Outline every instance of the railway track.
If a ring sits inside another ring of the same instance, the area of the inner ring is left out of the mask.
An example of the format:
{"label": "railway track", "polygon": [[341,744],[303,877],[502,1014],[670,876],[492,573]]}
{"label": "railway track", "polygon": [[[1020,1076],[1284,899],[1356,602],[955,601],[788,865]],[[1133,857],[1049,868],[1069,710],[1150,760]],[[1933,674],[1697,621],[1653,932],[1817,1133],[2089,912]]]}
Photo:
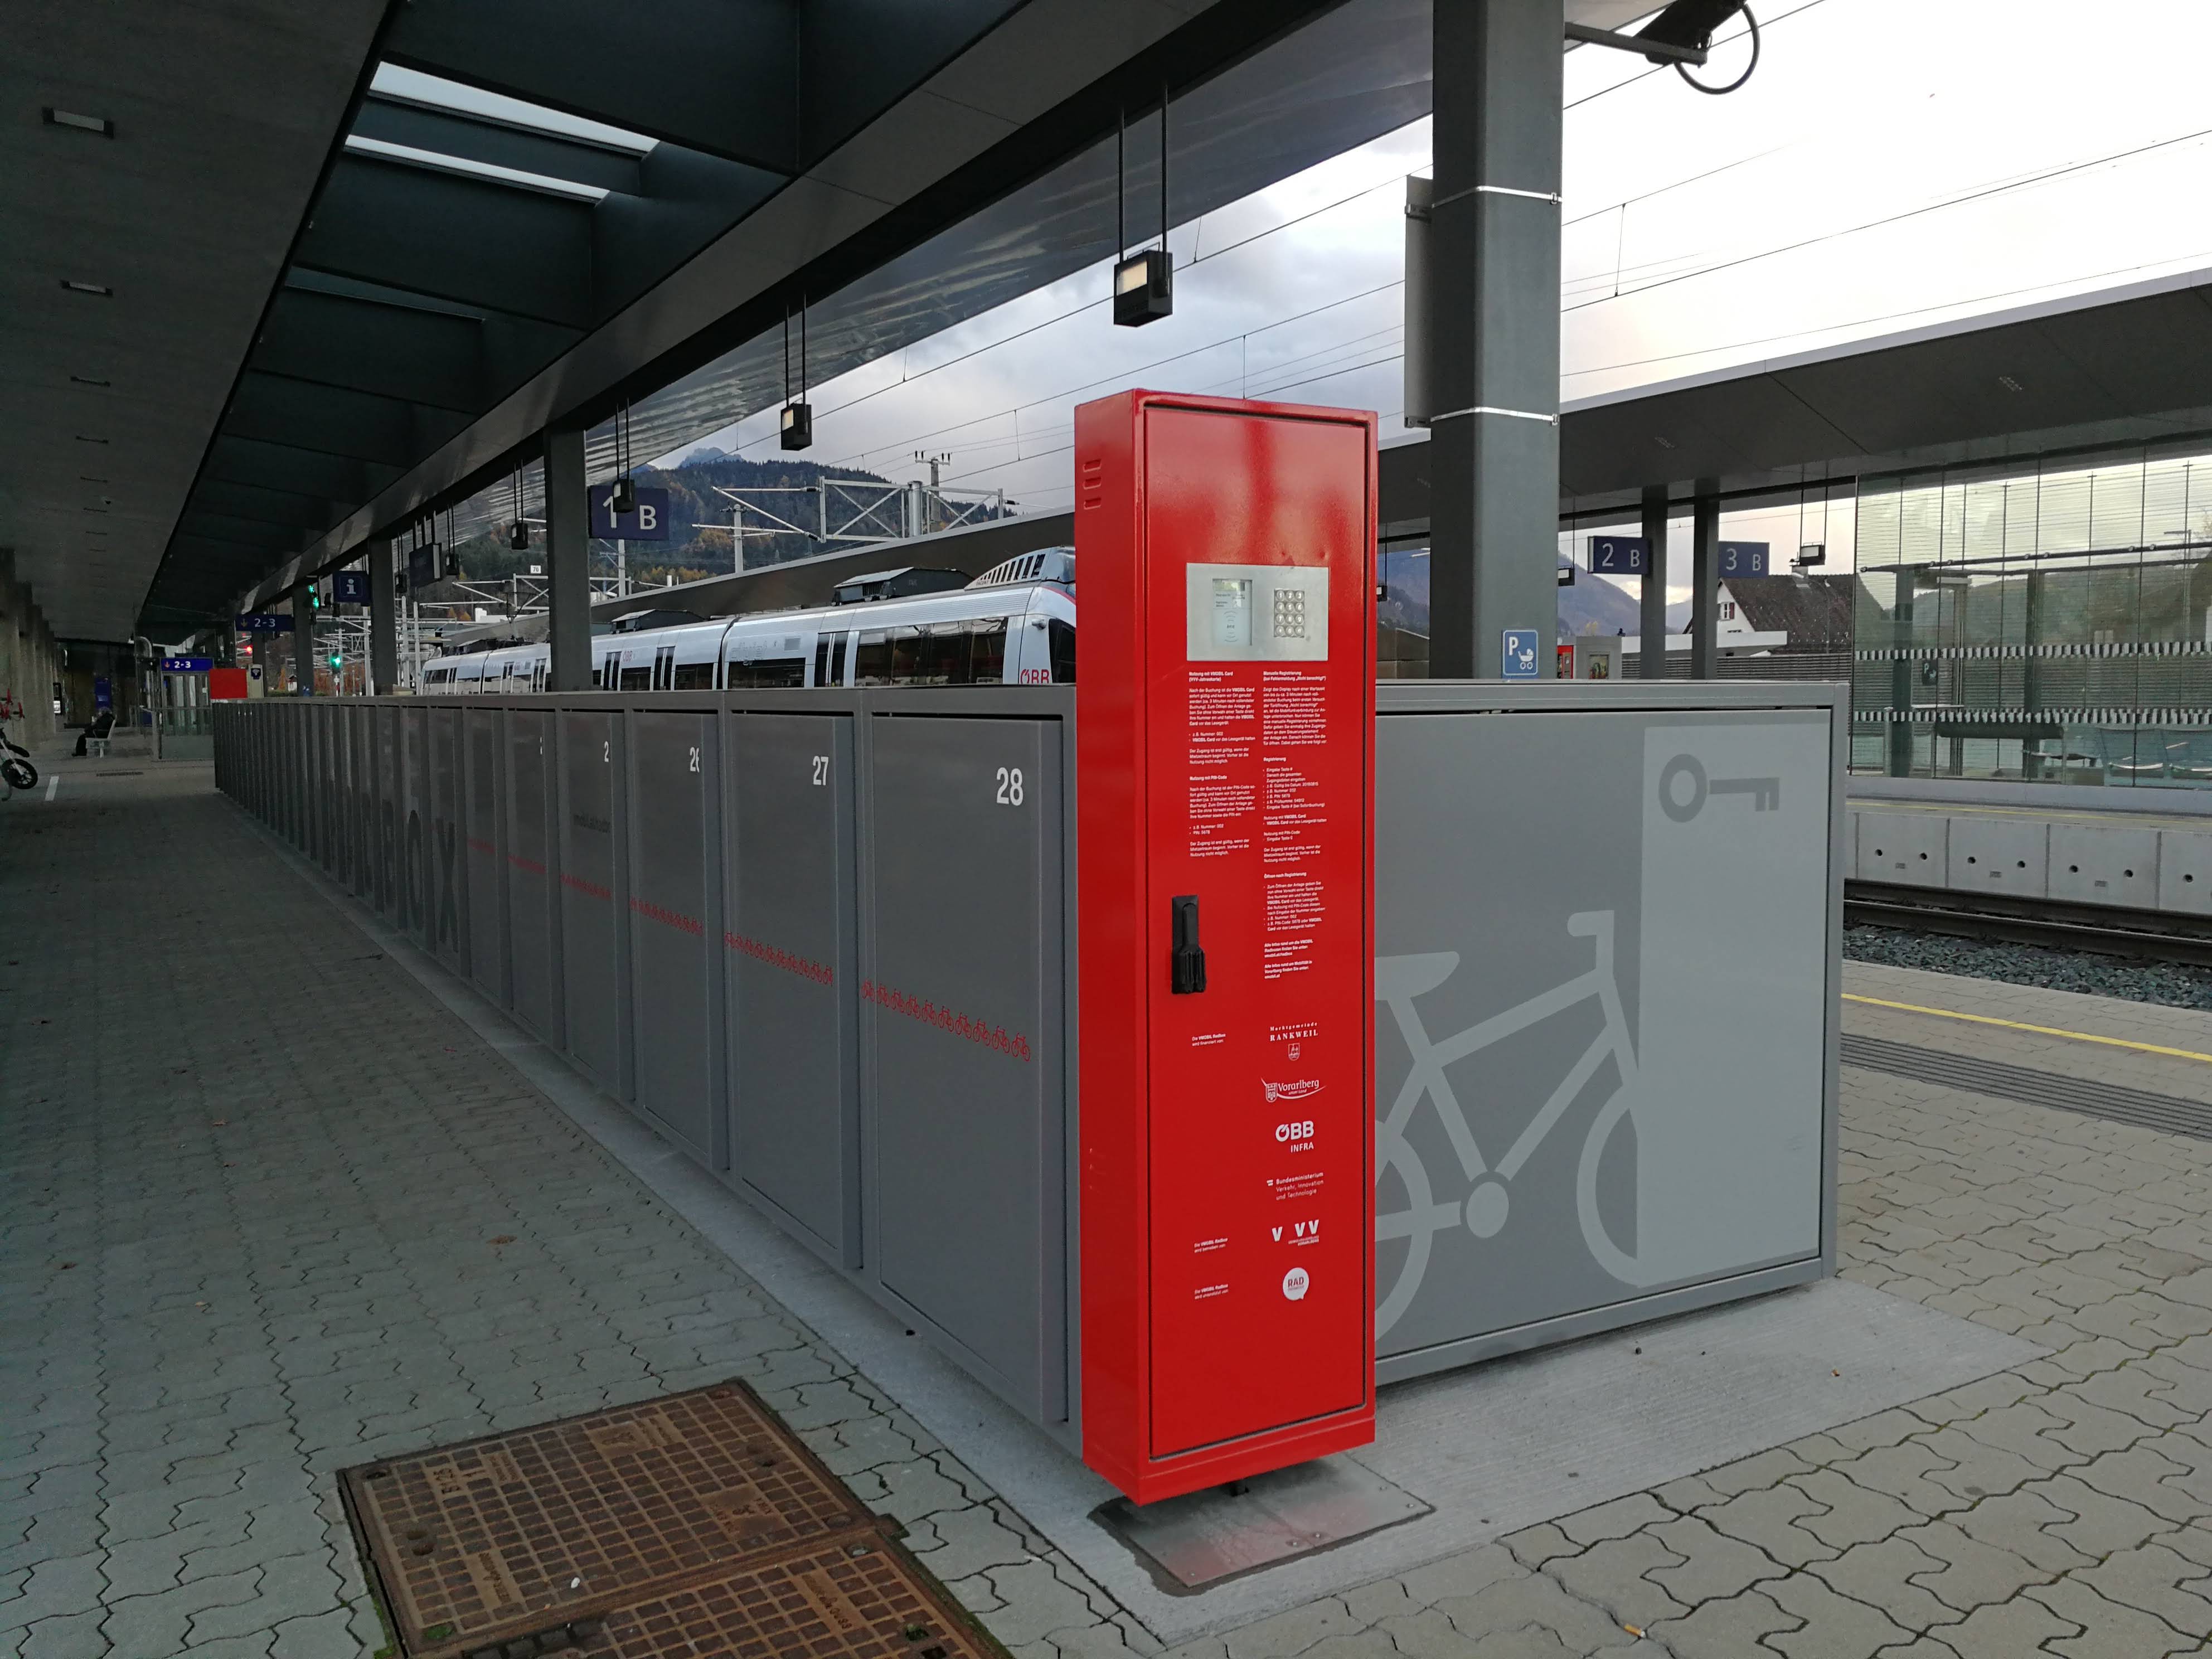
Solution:
{"label": "railway track", "polygon": [[2055,901],[2017,899],[1847,880],[1844,893],[1845,922],[2085,951],[2117,957],[2212,967],[2212,927],[2200,921],[2139,910],[2109,908]]}

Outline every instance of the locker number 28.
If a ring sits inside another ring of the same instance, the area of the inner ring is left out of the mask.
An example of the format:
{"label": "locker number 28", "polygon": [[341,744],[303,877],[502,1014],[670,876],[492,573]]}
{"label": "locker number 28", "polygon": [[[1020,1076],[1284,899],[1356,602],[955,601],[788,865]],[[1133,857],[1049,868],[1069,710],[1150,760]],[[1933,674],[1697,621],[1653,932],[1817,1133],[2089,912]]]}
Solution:
{"label": "locker number 28", "polygon": [[997,791],[995,797],[995,804],[1018,807],[1024,803],[1024,776],[1021,769],[1000,767],[996,771]]}

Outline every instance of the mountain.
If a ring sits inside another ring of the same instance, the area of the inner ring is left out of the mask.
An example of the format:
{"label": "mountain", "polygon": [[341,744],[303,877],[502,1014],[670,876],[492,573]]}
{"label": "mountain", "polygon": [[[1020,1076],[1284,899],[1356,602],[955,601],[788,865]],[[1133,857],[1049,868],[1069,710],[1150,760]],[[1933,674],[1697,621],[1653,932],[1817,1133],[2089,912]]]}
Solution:
{"label": "mountain", "polygon": [[[1557,589],[1556,636],[1564,640],[1584,632],[1587,626],[1598,634],[1638,633],[1640,614],[1637,598],[1603,578],[1580,572],[1575,586]],[[1387,628],[1425,636],[1430,626],[1429,558],[1424,554],[1414,556],[1386,552],[1383,556],[1384,595],[1378,607],[1378,620]]]}
{"label": "mountain", "polygon": [[702,446],[693,450],[675,464],[678,470],[737,458],[735,453],[712,446]]}

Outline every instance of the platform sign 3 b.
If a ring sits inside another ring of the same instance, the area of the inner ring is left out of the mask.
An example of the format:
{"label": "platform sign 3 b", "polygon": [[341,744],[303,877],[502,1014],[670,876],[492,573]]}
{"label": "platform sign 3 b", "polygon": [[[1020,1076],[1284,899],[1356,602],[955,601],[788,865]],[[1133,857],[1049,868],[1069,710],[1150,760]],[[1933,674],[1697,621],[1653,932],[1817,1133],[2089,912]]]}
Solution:
{"label": "platform sign 3 b", "polygon": [[1770,574],[1769,558],[1770,543],[1723,541],[1718,544],[1717,569],[1721,578],[1765,576]]}

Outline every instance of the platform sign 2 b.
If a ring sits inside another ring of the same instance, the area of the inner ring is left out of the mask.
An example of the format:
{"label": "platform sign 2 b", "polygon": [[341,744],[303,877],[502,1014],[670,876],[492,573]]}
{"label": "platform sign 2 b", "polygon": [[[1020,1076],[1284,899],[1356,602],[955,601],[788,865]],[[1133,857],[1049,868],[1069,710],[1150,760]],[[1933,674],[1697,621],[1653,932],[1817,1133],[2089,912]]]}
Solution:
{"label": "platform sign 2 b", "polygon": [[1606,536],[1589,538],[1587,546],[1589,569],[1593,574],[1607,575],[1641,576],[1648,574],[1650,543],[1644,537]]}
{"label": "platform sign 2 b", "polygon": [[1129,392],[1078,409],[1076,544],[1085,576],[1085,651],[1111,668],[1078,681],[1081,1139],[1082,1443],[1085,1462],[1142,1504],[1367,1443],[1373,1436],[1372,816],[1375,422],[1358,412]]}

